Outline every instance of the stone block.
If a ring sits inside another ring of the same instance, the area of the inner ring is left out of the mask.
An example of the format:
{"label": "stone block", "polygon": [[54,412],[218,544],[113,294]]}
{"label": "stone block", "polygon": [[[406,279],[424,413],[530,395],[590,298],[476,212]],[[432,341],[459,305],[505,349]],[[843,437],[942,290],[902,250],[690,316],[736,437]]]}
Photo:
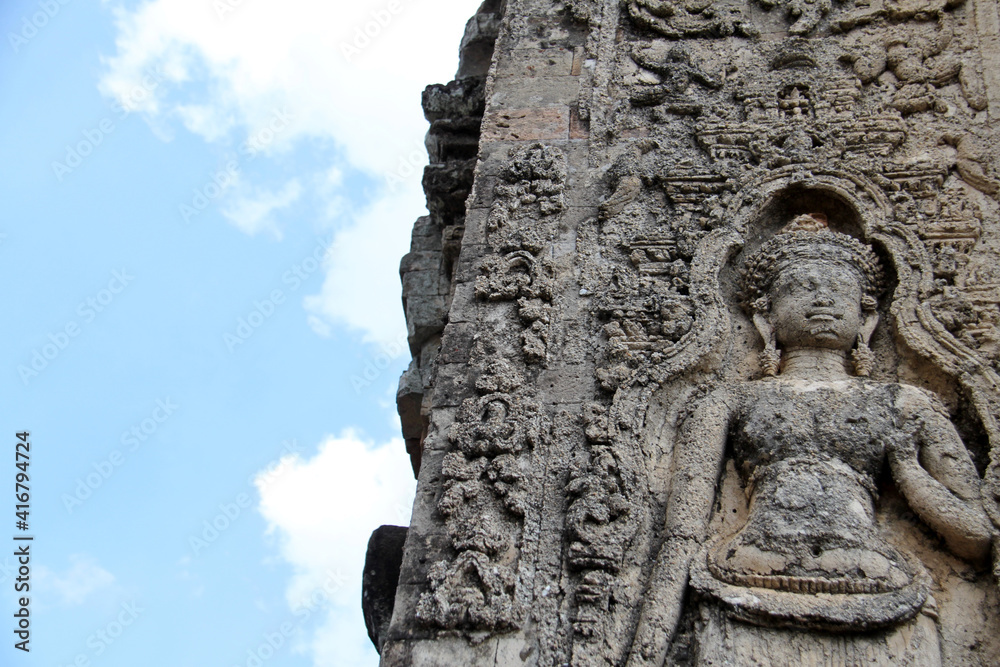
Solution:
{"label": "stone block", "polygon": [[456,407],[466,398],[474,394],[474,389],[469,373],[469,367],[464,364],[452,364],[440,364],[435,381],[434,401],[436,406],[445,407]]}
{"label": "stone block", "polygon": [[410,271],[402,274],[402,291],[404,298],[409,299],[414,297],[443,296],[449,292],[448,278],[441,273],[440,268],[432,271]]}
{"label": "stone block", "polygon": [[547,107],[539,109],[514,109],[488,112],[484,117],[482,133],[482,142],[502,141],[520,141],[559,140],[568,138],[569,126],[569,107]]}
{"label": "stone block", "polygon": [[441,363],[452,363],[463,364],[468,363],[476,331],[475,326],[469,323],[451,323],[445,327],[442,339],[441,354]]}
{"label": "stone block", "polygon": [[384,525],[375,530],[369,539],[365,561],[362,585],[362,607],[365,623],[369,637],[380,653],[386,640],[395,602],[395,598],[403,556],[403,549],[407,534],[407,527]]}
{"label": "stone block", "polygon": [[441,264],[441,251],[431,251],[412,251],[404,255],[400,263],[400,274],[417,271],[430,272],[436,272],[440,270]]}
{"label": "stone block", "polygon": [[447,305],[445,297],[441,296],[419,296],[406,298],[405,309],[408,333],[408,337],[411,347],[417,346],[429,337],[442,331],[447,320]]}
{"label": "stone block", "polygon": [[[573,63],[573,53],[572,49],[554,48],[544,48],[540,49],[516,49],[499,61],[496,74],[498,79],[515,78],[519,81],[527,77],[557,77],[570,75]],[[519,85],[515,81],[514,86]]]}
{"label": "stone block", "polygon": [[511,109],[540,108],[548,107],[571,106],[576,104],[580,95],[580,78],[573,76],[539,77],[525,80],[515,87],[495,89],[489,100],[489,111],[496,112]]}
{"label": "stone block", "polygon": [[475,322],[477,317],[475,289],[474,282],[470,281],[468,282],[456,282],[453,286],[452,308],[449,313],[449,323],[462,323]]}

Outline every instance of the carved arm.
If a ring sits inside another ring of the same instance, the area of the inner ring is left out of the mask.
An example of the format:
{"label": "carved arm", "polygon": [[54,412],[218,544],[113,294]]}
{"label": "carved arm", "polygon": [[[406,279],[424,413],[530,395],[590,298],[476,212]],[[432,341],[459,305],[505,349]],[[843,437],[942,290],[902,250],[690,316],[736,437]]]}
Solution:
{"label": "carved arm", "polygon": [[722,467],[731,412],[729,394],[721,390],[712,394],[685,423],[675,449],[675,462],[663,533],[665,538],[652,572],[632,649],[627,663],[629,667],[651,666],[662,667],[680,619],[682,602],[688,583],[690,562],[704,539]]}
{"label": "carved arm", "polygon": [[993,530],[981,502],[980,481],[972,461],[953,424],[941,405],[918,389],[902,385],[896,404],[903,422],[899,437],[893,439],[888,449],[888,458],[893,477],[913,510],[944,539],[949,548],[955,555],[974,562],[982,562],[989,554]]}

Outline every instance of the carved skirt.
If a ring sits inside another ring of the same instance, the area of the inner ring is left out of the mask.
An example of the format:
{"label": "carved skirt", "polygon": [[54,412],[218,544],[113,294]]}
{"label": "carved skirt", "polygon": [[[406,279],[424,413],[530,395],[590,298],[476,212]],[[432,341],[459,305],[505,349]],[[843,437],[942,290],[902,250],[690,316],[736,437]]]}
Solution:
{"label": "carved skirt", "polygon": [[924,567],[910,555],[898,554],[914,577],[908,584],[896,590],[845,593],[831,592],[811,579],[788,577],[760,577],[753,587],[723,581],[713,575],[709,564],[710,544],[691,563],[691,585],[701,603],[694,644],[694,664],[699,666],[728,667],[772,666],[777,667],[941,667],[941,653],[934,600],[929,594],[931,581]]}
{"label": "carved skirt", "polygon": [[913,619],[891,629],[864,633],[831,633],[759,626],[734,619],[724,609],[706,600],[702,606],[694,650],[694,664],[699,666],[726,667],[863,667],[942,667],[937,623],[926,613],[920,613]]}

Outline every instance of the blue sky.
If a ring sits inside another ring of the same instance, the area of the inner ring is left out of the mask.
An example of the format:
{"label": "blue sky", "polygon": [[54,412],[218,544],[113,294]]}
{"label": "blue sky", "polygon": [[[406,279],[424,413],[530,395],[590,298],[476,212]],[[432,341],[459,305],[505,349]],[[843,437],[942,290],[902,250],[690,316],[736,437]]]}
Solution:
{"label": "blue sky", "polygon": [[[0,424],[9,444],[0,460],[0,489],[13,486],[15,432],[31,431],[31,654],[13,649],[14,557],[0,555],[0,603],[9,627],[1,627],[0,665],[200,667],[376,665],[360,614],[360,572],[367,535],[380,523],[407,524],[414,485],[394,414],[395,382],[408,361],[397,271],[414,219],[425,212],[419,184],[425,123],[419,105],[421,87],[453,77],[463,26],[478,4],[475,0],[357,2],[348,7],[321,0],[163,0],[145,3],[11,0],[0,5],[1,46],[0,177],[5,213],[0,219],[0,272],[5,362],[0,368]],[[13,554],[15,498],[7,494],[8,531],[0,530],[1,554]]]}

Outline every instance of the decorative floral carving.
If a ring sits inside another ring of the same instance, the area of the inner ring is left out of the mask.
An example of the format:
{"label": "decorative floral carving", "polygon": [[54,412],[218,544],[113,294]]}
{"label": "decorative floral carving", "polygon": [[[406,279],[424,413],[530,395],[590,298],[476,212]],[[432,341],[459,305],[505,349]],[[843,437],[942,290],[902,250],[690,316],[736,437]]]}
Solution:
{"label": "decorative floral carving", "polygon": [[808,35],[814,31],[822,18],[828,14],[832,7],[832,0],[755,0],[767,10],[780,5],[783,8],[790,20],[794,20],[788,31],[791,35],[803,36]]}
{"label": "decorative floral carving", "polygon": [[518,301],[518,316],[525,329],[522,335],[522,350],[529,363],[541,363],[546,359],[549,318],[553,296],[551,266],[541,255],[548,242],[541,220],[561,213],[565,208],[563,193],[566,175],[565,156],[556,149],[538,143],[516,150],[502,171],[495,192],[496,197],[487,223],[487,239],[494,252],[483,260],[475,285],[477,298],[488,301]]}
{"label": "decorative floral carving", "polygon": [[626,554],[648,513],[648,503],[641,484],[641,468],[633,456],[634,444],[616,435],[617,430],[611,428],[608,407],[593,402],[585,407],[583,417],[588,451],[571,466],[567,495],[569,502],[566,517],[565,535],[569,543],[568,564],[576,573],[575,606],[573,628],[578,641],[574,651],[574,664],[590,664],[588,659],[600,654],[601,640],[610,628],[616,578],[623,566]]}
{"label": "decorative floral carving", "polygon": [[711,90],[718,90],[722,85],[720,78],[709,74],[701,67],[692,62],[690,56],[683,48],[676,46],[664,50],[665,43],[659,42],[650,44],[634,44],[630,55],[632,59],[642,71],[630,94],[631,101],[634,106],[641,107],[661,105],[668,112],[680,115],[698,115],[701,111],[701,104],[687,92],[691,84],[697,84]]}
{"label": "decorative floral carving", "polygon": [[556,148],[538,143],[516,149],[499,175],[499,180],[495,188],[495,197],[487,224],[488,241],[495,252],[506,252],[524,249],[536,254],[541,251],[546,242],[537,229],[538,224],[529,224],[541,218],[559,213],[565,209],[564,193],[566,176],[566,157]]}
{"label": "decorative floral carving", "polygon": [[745,15],[743,3],[730,0],[629,0],[627,7],[629,14],[636,25],[672,39],[684,37],[725,37],[733,35],[753,36],[757,32]]}
{"label": "decorative floral carving", "polygon": [[477,383],[478,396],[464,400],[448,438],[458,449],[446,455],[442,464],[443,491],[437,506],[445,522],[452,545],[459,555],[450,563],[443,561],[434,564],[430,572],[430,591],[422,595],[416,614],[422,621],[442,628],[485,631],[505,631],[519,626],[521,615],[514,598],[515,571],[511,563],[530,495],[529,483],[523,471],[529,467],[524,459],[537,444],[541,428],[537,406],[520,392],[524,379],[505,360],[495,359],[487,364]]}
{"label": "decorative floral carving", "polygon": [[440,562],[434,564],[430,569],[431,592],[422,597],[417,607],[417,617],[446,629],[468,629],[492,631],[506,631],[517,627],[515,610],[513,600],[514,577],[510,568],[495,563],[480,551],[463,551],[452,563]]}

